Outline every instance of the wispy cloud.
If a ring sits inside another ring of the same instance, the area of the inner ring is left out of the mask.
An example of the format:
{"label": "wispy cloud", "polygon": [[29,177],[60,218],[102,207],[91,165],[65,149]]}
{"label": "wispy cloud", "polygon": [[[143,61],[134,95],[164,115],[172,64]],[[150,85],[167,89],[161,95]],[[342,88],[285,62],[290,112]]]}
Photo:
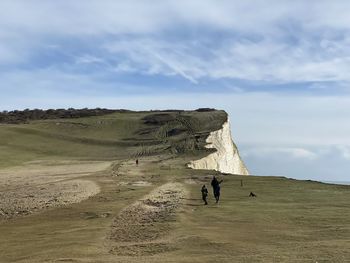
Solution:
{"label": "wispy cloud", "polygon": [[[215,1],[172,1],[168,0],[160,1],[93,1],[26,1],[15,0],[0,2],[0,25],[2,29],[0,36],[0,63],[15,63],[19,66],[29,64],[33,67],[43,66],[35,62],[40,58],[43,47],[60,44],[66,53],[78,53],[80,48],[82,53],[77,60],[86,64],[105,63],[103,70],[111,68],[120,73],[125,72],[165,76],[179,75],[194,84],[201,84],[207,81],[224,79],[268,82],[272,84],[281,83],[318,82],[349,83],[350,79],[348,72],[350,65],[350,20],[348,14],[350,10],[350,4],[343,1],[262,1],[223,1],[219,4]],[[62,68],[61,64],[71,62],[51,57],[50,67],[56,66]],[[79,72],[79,64],[73,71]]]}
{"label": "wispy cloud", "polygon": [[[111,43],[105,44],[104,48],[113,55],[115,55],[122,58],[122,63],[126,60],[128,63],[128,68],[132,69],[132,71],[138,71],[142,73],[154,75],[156,74],[171,75],[177,74],[195,84],[198,83],[197,78],[203,75],[202,70],[200,67],[200,58],[192,56],[190,47],[184,44],[176,44],[163,41],[159,41],[147,39],[133,39],[131,40],[118,41]],[[116,67],[117,70],[120,67]]]}
{"label": "wispy cloud", "polygon": [[284,159],[285,158],[295,158],[300,159],[313,160],[317,158],[317,154],[314,152],[310,150],[304,148],[286,147],[261,147],[259,148],[255,148],[249,149],[244,151],[243,154],[244,157],[257,156],[259,157],[268,156],[273,159],[275,155],[276,156],[285,155]]}
{"label": "wispy cloud", "polygon": [[76,59],[76,63],[79,64],[87,64],[100,63],[104,64],[105,62],[105,60],[101,58],[98,58],[98,57],[87,54],[86,54],[82,56],[81,56]]}
{"label": "wispy cloud", "polygon": [[342,157],[347,160],[350,160],[350,145],[338,145],[337,148],[340,152]]}

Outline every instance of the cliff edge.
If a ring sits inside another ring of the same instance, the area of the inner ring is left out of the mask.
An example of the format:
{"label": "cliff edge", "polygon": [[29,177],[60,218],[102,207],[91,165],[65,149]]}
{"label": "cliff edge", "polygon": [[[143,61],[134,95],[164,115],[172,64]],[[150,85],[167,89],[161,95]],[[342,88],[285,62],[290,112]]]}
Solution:
{"label": "cliff edge", "polygon": [[249,172],[242,160],[240,156],[237,148],[232,139],[229,120],[228,119],[223,125],[221,129],[214,131],[210,133],[206,140],[207,145],[204,147],[208,148],[212,148],[216,149],[216,152],[209,154],[209,155],[198,160],[192,161],[187,166],[193,169],[200,169],[215,170],[224,173],[236,174],[245,175],[249,175]]}

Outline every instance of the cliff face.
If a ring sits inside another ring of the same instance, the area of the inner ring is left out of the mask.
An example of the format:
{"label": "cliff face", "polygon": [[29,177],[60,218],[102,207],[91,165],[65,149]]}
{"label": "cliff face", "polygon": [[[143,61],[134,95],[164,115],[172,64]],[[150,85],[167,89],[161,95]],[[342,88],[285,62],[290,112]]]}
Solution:
{"label": "cliff face", "polygon": [[240,157],[237,147],[234,144],[232,140],[229,121],[227,120],[223,125],[221,129],[211,132],[206,141],[208,144],[204,147],[208,148],[212,148],[216,149],[216,152],[212,153],[207,156],[203,158],[198,160],[192,161],[188,164],[189,167],[195,169],[201,169],[216,170],[225,173],[246,175],[250,175],[248,171]]}

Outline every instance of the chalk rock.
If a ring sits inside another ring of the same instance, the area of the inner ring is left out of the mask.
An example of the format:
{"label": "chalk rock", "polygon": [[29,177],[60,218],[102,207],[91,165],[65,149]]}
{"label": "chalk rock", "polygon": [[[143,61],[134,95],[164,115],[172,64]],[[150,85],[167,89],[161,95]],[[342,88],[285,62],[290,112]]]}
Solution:
{"label": "chalk rock", "polygon": [[198,160],[191,161],[188,165],[191,168],[196,169],[200,169],[215,170],[224,173],[236,174],[245,175],[249,175],[248,169],[247,169],[240,156],[237,148],[232,139],[229,120],[227,120],[223,125],[221,129],[217,130],[210,133],[206,140],[207,143],[206,148],[212,148],[216,149],[216,152],[209,154],[209,155]]}

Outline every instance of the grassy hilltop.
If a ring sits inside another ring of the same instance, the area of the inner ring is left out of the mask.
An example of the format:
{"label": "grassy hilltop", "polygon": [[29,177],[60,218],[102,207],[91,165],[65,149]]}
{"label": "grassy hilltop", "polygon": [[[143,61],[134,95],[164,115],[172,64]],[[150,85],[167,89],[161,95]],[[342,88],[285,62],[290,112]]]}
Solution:
{"label": "grassy hilltop", "polygon": [[[50,115],[42,120],[32,120],[24,119],[23,114],[18,114],[21,118],[4,118],[2,126],[0,118],[0,142],[2,149],[0,156],[0,167],[10,166],[16,164],[21,164],[26,161],[41,159],[64,159],[69,158],[91,160],[109,160],[122,159],[139,155],[141,156],[170,153],[197,153],[204,143],[206,137],[210,131],[220,129],[222,124],[227,118],[227,114],[222,111],[207,110],[190,112],[186,111],[152,112],[133,112],[123,111],[101,116],[97,116],[77,118],[71,118],[67,115],[62,114],[60,119],[49,119]],[[11,122],[20,122],[15,125]],[[56,117],[57,113],[52,115]]]}
{"label": "grassy hilltop", "polygon": [[[0,117],[0,262],[349,262],[350,222],[350,190],[348,186],[330,185],[308,181],[300,181],[277,177],[257,176],[223,175],[213,171],[187,169],[186,163],[210,154],[211,150],[204,148],[206,138],[211,131],[218,130],[227,119],[227,114],[223,111],[203,109],[196,111],[168,111],[140,112],[124,111],[64,112],[6,113]],[[214,174],[222,179],[222,199],[219,204],[214,204],[209,181]],[[210,191],[208,207],[201,203],[200,188],[205,183]],[[250,190],[257,194],[258,198],[248,198]]]}

